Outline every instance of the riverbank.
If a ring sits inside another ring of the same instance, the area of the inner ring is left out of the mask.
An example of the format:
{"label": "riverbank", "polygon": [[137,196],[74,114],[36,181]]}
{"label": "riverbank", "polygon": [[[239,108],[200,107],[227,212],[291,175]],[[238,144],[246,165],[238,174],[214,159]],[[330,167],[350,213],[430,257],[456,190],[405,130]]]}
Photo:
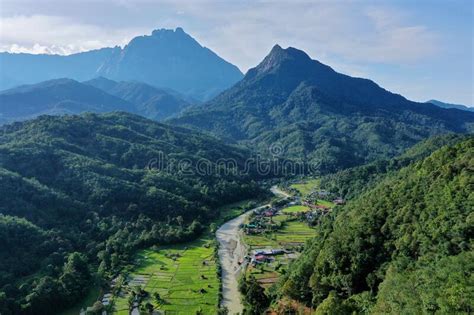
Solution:
{"label": "riverbank", "polygon": [[218,254],[221,267],[221,275],[222,297],[221,306],[225,307],[229,310],[229,314],[241,313],[243,309],[238,288],[238,280],[241,272],[245,267],[244,258],[246,254],[246,250],[245,245],[242,240],[241,234],[239,230],[241,225],[252,211],[267,206],[265,205],[251,210],[223,224],[216,232],[216,238],[219,244]]}

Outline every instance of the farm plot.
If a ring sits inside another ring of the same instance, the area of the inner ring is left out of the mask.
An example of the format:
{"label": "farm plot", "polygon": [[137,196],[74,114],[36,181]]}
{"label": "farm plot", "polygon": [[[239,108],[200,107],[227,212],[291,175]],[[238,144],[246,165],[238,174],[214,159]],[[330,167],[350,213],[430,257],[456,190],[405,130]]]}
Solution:
{"label": "farm plot", "polygon": [[205,314],[213,314],[217,313],[218,303],[219,282],[216,271],[216,262],[214,258],[214,241],[209,238],[204,238],[193,242],[171,246],[161,246],[156,250],[149,249],[140,251],[137,255],[136,266],[127,277],[127,283],[114,299],[114,314],[129,314],[129,302],[131,291],[138,287],[146,291],[146,295],[142,300],[141,305],[148,303],[152,304],[155,310],[164,311],[168,314],[194,314],[199,311]]}

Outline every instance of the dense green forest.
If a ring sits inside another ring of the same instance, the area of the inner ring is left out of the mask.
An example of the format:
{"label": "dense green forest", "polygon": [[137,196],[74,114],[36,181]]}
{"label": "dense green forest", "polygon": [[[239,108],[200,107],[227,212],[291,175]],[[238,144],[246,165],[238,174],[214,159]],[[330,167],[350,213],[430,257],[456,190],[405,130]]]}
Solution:
{"label": "dense green forest", "polygon": [[[377,179],[378,184],[356,196],[344,206],[338,208],[317,227],[317,236],[309,242],[300,258],[294,262],[281,284],[280,294],[303,302],[316,309],[316,314],[344,314],[354,312],[365,314],[445,314],[472,313],[474,309],[474,281],[473,222],[474,195],[473,191],[474,139],[471,135],[458,143],[445,146],[425,158]],[[413,157],[424,150],[422,146],[406,154]],[[353,176],[367,177],[364,172],[353,172]],[[434,143],[424,143],[425,149]]]}
{"label": "dense green forest", "polygon": [[[82,296],[94,279],[111,274],[124,262],[128,261],[137,248],[159,244],[179,242],[195,238],[201,232],[204,224],[217,217],[217,208],[221,205],[261,195],[262,191],[256,183],[257,177],[252,169],[242,175],[233,166],[219,164],[219,158],[234,159],[238,168],[243,165],[250,152],[223,143],[213,138],[181,128],[168,126],[127,113],[112,113],[103,115],[91,114],[57,117],[45,116],[29,121],[3,126],[0,133],[0,314],[48,314],[72,303]],[[193,170],[200,161],[206,161],[206,173],[200,173]]]}
{"label": "dense green forest", "polygon": [[451,145],[469,137],[469,135],[455,134],[447,134],[433,137],[418,143],[404,152],[404,153],[392,159],[380,159],[374,162],[342,170],[338,172],[326,175],[321,177],[321,186],[337,195],[347,199],[351,199],[357,196],[364,191],[369,190],[388,174],[396,172],[414,162],[425,158],[441,147],[447,145]]}

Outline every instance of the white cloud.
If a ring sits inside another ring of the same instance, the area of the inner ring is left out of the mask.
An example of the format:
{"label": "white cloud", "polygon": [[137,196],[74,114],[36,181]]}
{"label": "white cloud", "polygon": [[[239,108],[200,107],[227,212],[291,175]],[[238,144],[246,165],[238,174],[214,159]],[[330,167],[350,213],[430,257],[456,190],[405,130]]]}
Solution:
{"label": "white cloud", "polygon": [[133,37],[142,34],[146,30],[142,29],[127,28],[118,30],[103,28],[97,25],[78,23],[64,17],[58,16],[36,15],[29,16],[19,15],[9,17],[2,17],[0,21],[0,49],[7,51],[14,52],[44,53],[67,54],[105,47],[107,46],[124,45]]}

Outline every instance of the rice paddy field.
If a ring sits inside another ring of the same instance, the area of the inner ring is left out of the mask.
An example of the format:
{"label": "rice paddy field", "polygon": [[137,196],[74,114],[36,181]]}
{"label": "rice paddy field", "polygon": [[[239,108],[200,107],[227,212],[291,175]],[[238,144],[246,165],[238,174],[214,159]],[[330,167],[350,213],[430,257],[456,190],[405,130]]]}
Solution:
{"label": "rice paddy field", "polygon": [[[136,268],[126,277],[127,281],[120,294],[114,298],[113,304],[114,314],[129,314],[128,298],[132,289],[140,285],[149,295],[141,304],[149,302],[158,310],[163,311],[167,314],[195,314],[198,310],[205,314],[216,314],[218,307],[219,280],[216,271],[216,262],[214,256],[214,240],[206,237],[192,242],[170,246],[161,246],[156,250],[149,249],[140,251],[137,255]],[[155,292],[159,294],[162,300],[159,304],[154,298]]]}

